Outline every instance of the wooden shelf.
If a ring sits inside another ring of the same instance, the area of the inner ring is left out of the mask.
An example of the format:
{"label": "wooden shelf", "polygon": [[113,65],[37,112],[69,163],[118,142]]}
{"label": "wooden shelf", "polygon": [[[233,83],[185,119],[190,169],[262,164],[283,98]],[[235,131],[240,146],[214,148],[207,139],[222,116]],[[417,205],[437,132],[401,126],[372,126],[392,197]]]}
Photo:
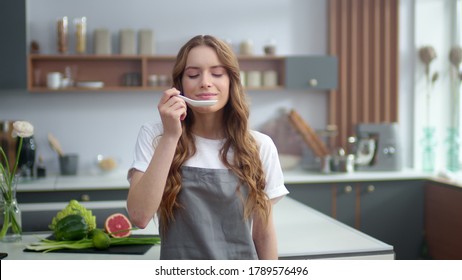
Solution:
{"label": "wooden shelf", "polygon": [[[106,91],[159,91],[164,90],[172,83],[168,82],[161,86],[151,86],[149,82],[149,76],[154,75],[170,77],[176,56],[164,55],[155,56],[133,55],[49,55],[31,54],[28,58],[28,71],[27,87],[30,92],[66,92],[85,91],[89,92]],[[262,71],[273,70],[277,72],[278,85],[275,87],[260,87],[246,88],[249,90],[282,90],[285,86],[285,57],[279,56],[238,56],[241,71]],[[66,68],[71,71],[75,81],[100,81],[104,82],[104,87],[98,88],[67,87],[54,90],[46,87],[46,77],[48,72],[56,72],[65,73]],[[127,74],[136,72],[139,78],[139,82],[137,86],[128,86]]]}

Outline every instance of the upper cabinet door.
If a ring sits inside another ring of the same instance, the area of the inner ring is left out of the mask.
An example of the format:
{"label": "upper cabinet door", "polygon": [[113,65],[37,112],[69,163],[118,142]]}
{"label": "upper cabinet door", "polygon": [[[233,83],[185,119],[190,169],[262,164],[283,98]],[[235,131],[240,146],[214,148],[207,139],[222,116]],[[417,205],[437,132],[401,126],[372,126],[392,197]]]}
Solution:
{"label": "upper cabinet door", "polygon": [[0,49],[0,90],[5,89],[26,89],[26,0],[16,0],[14,1],[0,1],[0,34],[1,38]]}
{"label": "upper cabinet door", "polygon": [[334,89],[337,87],[338,79],[338,61],[336,57],[330,56],[290,56],[286,58],[286,72],[285,76],[286,80],[286,87],[289,89],[296,89],[305,90],[309,89],[324,90]]}

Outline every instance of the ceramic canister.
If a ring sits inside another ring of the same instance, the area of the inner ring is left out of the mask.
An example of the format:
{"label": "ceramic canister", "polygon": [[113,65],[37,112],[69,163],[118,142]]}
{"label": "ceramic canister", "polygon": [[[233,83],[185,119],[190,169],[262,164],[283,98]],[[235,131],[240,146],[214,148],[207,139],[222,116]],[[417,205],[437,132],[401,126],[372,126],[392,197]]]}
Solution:
{"label": "ceramic canister", "polygon": [[248,71],[247,74],[247,86],[250,87],[261,87],[262,83],[261,71]]}
{"label": "ceramic canister", "polygon": [[241,85],[245,87],[246,85],[246,72],[242,71],[240,71],[240,77]]}
{"label": "ceramic canister", "polygon": [[61,85],[62,75],[60,72],[51,72],[47,74],[47,87],[51,89],[56,89],[60,88]]}
{"label": "ceramic canister", "polygon": [[253,44],[252,40],[246,40],[242,42],[241,41],[240,48],[240,54],[243,55],[253,55]]}
{"label": "ceramic canister", "polygon": [[153,74],[151,75],[150,75],[148,79],[149,83],[149,86],[151,86],[155,87],[159,85],[159,79],[158,75],[154,74]]}
{"label": "ceramic canister", "polygon": [[109,30],[104,28],[99,28],[101,29],[95,29],[94,32],[94,53],[98,55],[109,55],[112,53],[111,36]]}
{"label": "ceramic canister", "polygon": [[127,55],[135,55],[137,50],[136,49],[136,43],[135,34],[134,30],[130,29],[121,29],[119,35],[120,33],[120,39],[119,37],[120,43],[120,54]]}
{"label": "ceramic canister", "polygon": [[277,75],[276,71],[272,70],[268,70],[263,72],[263,86],[268,87],[273,87],[277,86]]}
{"label": "ceramic canister", "polygon": [[139,30],[138,34],[139,44],[138,42],[139,50],[139,54],[146,55],[152,55],[155,53],[154,44],[154,38],[153,31],[149,29],[141,29],[143,30]]}

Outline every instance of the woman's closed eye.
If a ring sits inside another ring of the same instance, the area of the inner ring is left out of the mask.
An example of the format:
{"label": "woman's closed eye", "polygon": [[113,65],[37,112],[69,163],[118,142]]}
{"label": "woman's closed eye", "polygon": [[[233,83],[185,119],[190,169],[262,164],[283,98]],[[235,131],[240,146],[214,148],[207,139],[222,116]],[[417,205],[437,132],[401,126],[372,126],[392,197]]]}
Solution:
{"label": "woman's closed eye", "polygon": [[[199,74],[188,74],[188,76],[187,74],[188,78],[193,79],[195,79],[199,77],[201,75]],[[212,76],[218,78],[223,76],[225,74],[221,73],[211,73]]]}
{"label": "woman's closed eye", "polygon": [[208,70],[201,70],[194,67],[188,68],[185,72],[185,74],[188,78],[193,79],[199,78],[202,75],[209,75],[216,78],[219,78],[223,76],[227,73],[225,69],[223,67],[219,66],[215,66]]}
{"label": "woman's closed eye", "polygon": [[221,67],[220,67],[213,69],[211,72],[212,76],[217,77],[221,77],[226,74],[226,70]]}

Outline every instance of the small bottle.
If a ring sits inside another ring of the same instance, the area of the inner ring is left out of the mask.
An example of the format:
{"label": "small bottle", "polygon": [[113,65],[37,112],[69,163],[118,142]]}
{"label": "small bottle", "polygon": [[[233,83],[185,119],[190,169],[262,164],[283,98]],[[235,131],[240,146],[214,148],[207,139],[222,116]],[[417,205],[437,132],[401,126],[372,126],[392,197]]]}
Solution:
{"label": "small bottle", "polygon": [[42,178],[46,177],[46,170],[45,165],[44,165],[42,156],[39,156],[39,159],[37,167],[37,178]]}

